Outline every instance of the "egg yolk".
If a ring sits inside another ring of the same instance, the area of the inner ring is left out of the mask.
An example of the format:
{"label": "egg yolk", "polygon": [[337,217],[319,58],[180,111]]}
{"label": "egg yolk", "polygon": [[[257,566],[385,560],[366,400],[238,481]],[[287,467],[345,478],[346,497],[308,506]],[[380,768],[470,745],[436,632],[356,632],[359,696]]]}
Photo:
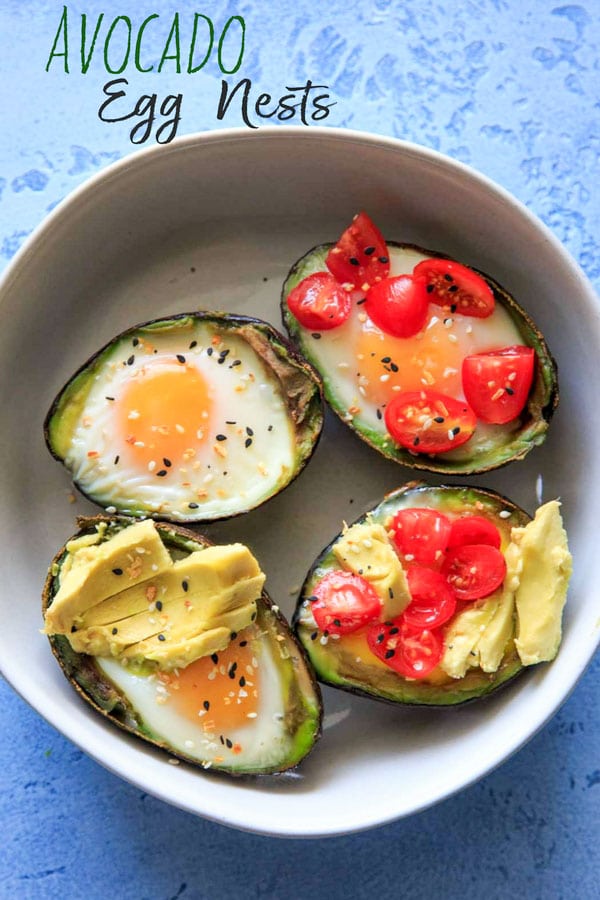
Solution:
{"label": "egg yolk", "polygon": [[252,627],[239,633],[226,649],[213,656],[200,658],[175,674],[168,675],[170,700],[179,713],[195,723],[201,722],[205,731],[220,734],[250,725],[257,715],[260,684],[258,662],[251,642],[256,635]]}
{"label": "egg yolk", "polygon": [[381,331],[367,318],[355,341],[356,370],[359,374],[359,382],[367,399],[379,406],[388,402],[399,391],[413,391],[432,389],[453,397],[462,396],[461,368],[464,351],[460,340],[455,338],[455,331],[448,329],[439,315],[431,314],[423,331],[411,338],[396,338]]}
{"label": "egg yolk", "polygon": [[196,447],[205,437],[210,422],[211,396],[208,385],[198,370],[190,365],[162,363],[156,365],[143,367],[131,380],[119,399],[117,411],[119,432],[134,458],[143,463],[155,462],[158,468],[162,468],[165,458],[169,463],[181,460],[185,452]]}

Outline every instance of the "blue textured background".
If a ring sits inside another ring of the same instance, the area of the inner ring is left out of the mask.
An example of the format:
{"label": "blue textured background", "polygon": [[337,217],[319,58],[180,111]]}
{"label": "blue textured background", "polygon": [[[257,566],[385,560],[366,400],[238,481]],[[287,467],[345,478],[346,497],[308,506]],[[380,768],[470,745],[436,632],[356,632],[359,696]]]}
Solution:
{"label": "blue textured background", "polygon": [[[68,743],[0,682],[0,815],[4,827],[0,863],[0,898],[194,898],[406,897],[597,898],[600,872],[600,717],[597,700],[600,664],[597,658],[561,712],[525,749],[478,785],[422,814],[363,835],[319,841],[282,841],[237,833],[174,810],[116,779]],[[600,280],[599,225],[600,104],[598,90],[600,18],[596,0],[561,6],[539,0],[400,0],[337,0],[317,5],[307,0],[217,2],[194,6],[154,0],[150,4],[93,0],[68,5],[76,33],[79,13],[117,15],[162,14],[154,35],[167,35],[171,13],[179,9],[184,27],[194,9],[206,13],[220,26],[232,14],[243,14],[247,25],[247,51],[238,77],[251,77],[256,89],[278,95],[289,85],[310,79],[329,85],[337,104],[324,124],[357,128],[414,140],[465,161],[507,187],[550,226],[598,287]],[[97,59],[86,75],[44,69],[63,6],[58,2],[4,2],[0,6],[1,75],[0,186],[0,265],[5,266],[25,238],[63,196],[97,170],[131,151],[128,123],[102,124],[96,116],[107,77]],[[128,73],[131,100],[148,91],[185,93],[180,134],[242,124],[234,104],[221,124],[215,119],[221,78],[214,64],[196,76]],[[144,49],[146,62],[159,57],[163,45],[157,38]]]}

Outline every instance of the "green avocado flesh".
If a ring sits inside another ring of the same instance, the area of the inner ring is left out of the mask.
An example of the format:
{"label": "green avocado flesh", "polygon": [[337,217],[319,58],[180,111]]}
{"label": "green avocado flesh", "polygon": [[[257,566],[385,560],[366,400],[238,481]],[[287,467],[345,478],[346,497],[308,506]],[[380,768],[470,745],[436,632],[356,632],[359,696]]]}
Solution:
{"label": "green avocado flesh", "polygon": [[[333,244],[325,244],[313,248],[293,266],[283,286],[281,303],[283,321],[293,341],[323,377],[325,398],[335,413],[368,444],[385,456],[411,468],[446,474],[469,474],[487,471],[524,457],[533,447],[542,443],[558,400],[558,390],[556,365],[538,328],[510,294],[491,278],[480,272],[492,290],[497,308],[488,320],[454,314],[454,319],[471,327],[473,335],[482,335],[483,346],[468,353],[485,351],[515,344],[528,345],[536,351],[537,360],[533,383],[525,409],[517,419],[505,425],[490,425],[479,422],[471,439],[454,450],[434,455],[411,452],[395,443],[387,432],[383,415],[385,400],[377,406],[365,393],[372,378],[402,379],[403,365],[401,359],[399,376],[394,376],[382,365],[373,376],[373,364],[357,353],[357,317],[366,317],[361,304],[365,294],[356,290],[352,295],[354,305],[350,319],[337,328],[313,334],[301,325],[288,309],[287,296],[306,277],[316,272],[326,271],[325,259]],[[423,259],[444,255],[408,244],[388,243],[392,276],[412,272],[413,267]],[[400,348],[403,339],[389,337],[383,342],[370,343],[366,356],[393,360],[394,348]],[[423,387],[446,394],[443,378],[434,383],[427,378],[427,357],[425,357],[425,380],[403,390],[419,390]],[[450,322],[441,307],[430,307],[446,322]],[[440,340],[452,338],[449,330]]]}
{"label": "green avocado flesh", "polygon": [[280,492],[301,472],[313,453],[323,424],[322,388],[317,373],[270,324],[246,317],[203,312],[181,315],[136,326],[113,339],[80,368],[54,400],[45,422],[46,442],[51,453],[70,471],[74,483],[84,495],[110,512],[184,522],[206,522],[233,516],[256,507]]}
{"label": "green avocado flesh", "polygon": [[[144,663],[124,667],[118,659],[99,658],[74,651],[66,635],[56,634],[49,637],[52,650],[65,674],[82,698],[114,725],[176,757],[200,767],[236,776],[278,773],[295,767],[309,752],[320,735],[322,713],[320,692],[301,646],[264,590],[256,605],[256,617],[252,624],[231,636],[230,645],[220,653],[197,660],[187,676],[185,668],[164,673]],[[160,538],[174,562],[212,545],[206,538],[175,525],[156,523]],[[133,519],[98,517],[80,520],[80,532],[69,540],[99,533],[101,544],[133,523]],[[50,607],[60,586],[61,570],[69,554],[66,544],[57,554],[48,573],[43,594],[43,613]],[[188,596],[195,602],[191,587]]]}
{"label": "green avocado flesh", "polygon": [[[316,560],[303,586],[294,618],[296,632],[322,682],[381,700],[410,705],[448,706],[460,704],[488,694],[517,675],[523,668],[512,639],[507,644],[497,672],[489,673],[478,667],[469,668],[463,678],[452,678],[438,667],[426,678],[418,680],[404,678],[375,657],[368,648],[365,636],[366,629],[336,639],[324,636],[312,622],[306,621],[309,607],[307,600],[312,594],[316,583],[330,571],[340,569],[332,548],[342,535],[338,535]],[[410,484],[387,495],[381,503],[359,520],[382,525],[400,509],[419,507],[433,508],[451,517],[463,514],[482,515],[494,521],[502,536],[502,550],[509,543],[511,527],[522,527],[530,521],[529,515],[504,497],[491,491],[476,488],[447,486],[431,487],[419,484]]]}

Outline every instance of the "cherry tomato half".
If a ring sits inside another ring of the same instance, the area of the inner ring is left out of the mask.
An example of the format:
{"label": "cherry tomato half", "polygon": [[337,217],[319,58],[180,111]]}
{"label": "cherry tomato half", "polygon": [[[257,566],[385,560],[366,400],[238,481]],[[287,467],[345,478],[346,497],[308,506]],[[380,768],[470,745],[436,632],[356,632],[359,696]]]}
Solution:
{"label": "cherry tomato half", "polygon": [[501,535],[495,524],[485,517],[476,515],[464,515],[452,521],[448,545],[448,549],[464,545],[486,544],[499,549],[501,545]]}
{"label": "cherry tomato half", "polygon": [[313,595],[317,599],[311,602],[311,609],[319,629],[334,634],[347,634],[357,630],[380,616],[382,607],[381,601],[372,585],[361,576],[340,570],[327,573],[316,585],[313,590]]}
{"label": "cherry tomato half", "polygon": [[436,510],[428,508],[400,509],[393,518],[391,527],[394,533],[393,541],[399,554],[402,558],[402,562],[408,565],[413,563],[425,566],[441,566],[448,543],[451,530],[451,523],[444,515]]}
{"label": "cherry tomato half", "polygon": [[485,318],[492,314],[495,305],[494,296],[487,282],[473,270],[455,261],[438,258],[431,258],[422,261],[413,269],[414,278],[423,278],[430,302],[446,307],[450,312],[456,312],[464,315]]}
{"label": "cherry tomato half", "polygon": [[288,295],[287,302],[289,309],[302,326],[312,331],[330,330],[344,323],[350,314],[352,306],[351,298],[328,272],[316,272],[303,279]]}
{"label": "cherry tomato half", "polygon": [[506,564],[503,554],[493,546],[483,544],[460,546],[448,551],[442,571],[458,600],[465,601],[473,600],[489,596],[503,583],[506,573]]}
{"label": "cherry tomato half", "polygon": [[462,370],[462,379],[465,396],[478,417],[484,422],[496,424],[504,424],[517,418],[526,404],[533,380],[535,359],[535,352],[532,348],[524,346],[511,346],[499,350],[467,356],[463,361]]}
{"label": "cherry tomato half", "polygon": [[360,212],[342,235],[337,243],[329,252],[326,258],[326,266],[341,285],[350,285],[354,288],[363,290],[387,277],[390,269],[388,249],[384,237],[365,212]]}
{"label": "cherry tomato half", "polygon": [[428,629],[441,626],[453,616],[456,608],[456,598],[446,578],[439,572],[424,567],[411,567],[407,572],[407,579],[412,601],[404,611],[402,617],[404,622],[408,625],[415,628]]}
{"label": "cherry tomato half", "polygon": [[408,338],[419,332],[424,326],[428,311],[428,299],[423,280],[414,279],[411,275],[404,274],[399,276],[385,279],[372,286],[368,291],[365,310],[373,322],[385,333],[401,338]]}
{"label": "cherry tomato half", "polygon": [[423,390],[424,391],[397,393],[386,407],[384,417],[387,430],[395,442],[406,448],[416,452],[432,454],[447,452],[467,442],[472,436],[476,426],[476,416],[467,403],[436,392]]}
{"label": "cherry tomato half", "polygon": [[443,654],[443,639],[439,630],[413,628],[404,623],[401,616],[389,623],[377,623],[371,626],[367,632],[367,641],[369,648],[374,655],[399,674],[407,678],[418,679],[426,677],[438,664]]}

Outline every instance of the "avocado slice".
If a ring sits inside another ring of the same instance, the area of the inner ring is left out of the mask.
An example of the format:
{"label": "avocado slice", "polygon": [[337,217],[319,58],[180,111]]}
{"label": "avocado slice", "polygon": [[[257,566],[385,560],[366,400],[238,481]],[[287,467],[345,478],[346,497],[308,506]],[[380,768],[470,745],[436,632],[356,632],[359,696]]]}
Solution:
{"label": "avocado slice", "polygon": [[[230,634],[227,649],[201,658],[192,676],[184,669],[163,671],[150,659],[123,665],[124,660],[75,652],[66,634],[49,634],[50,646],[63,671],[80,696],[110,722],[129,733],[189,763],[234,776],[278,773],[294,767],[307,755],[320,735],[322,714],[321,695],[305,653],[277,608],[263,589],[255,603],[250,625]],[[60,588],[61,572],[69,569],[70,547],[88,538],[100,547],[136,524],[132,518],[98,516],[78,519],[79,531],[58,551],[50,567],[43,591],[42,609],[45,616]],[[214,546],[207,538],[177,525],[157,522],[153,524],[176,569],[183,561]],[[223,698],[211,703],[205,697],[216,697],[222,686]],[[195,600],[191,586],[186,595]],[[94,609],[107,606],[102,600]],[[216,603],[213,596],[206,606]],[[231,714],[239,706],[241,713]]]}
{"label": "avocado slice", "polygon": [[80,492],[112,513],[182,522],[206,522],[232,517],[261,505],[289,485],[307,464],[319,439],[323,423],[322,387],[319,376],[280,333],[263,321],[245,316],[200,311],[147,322],[133,327],[115,337],[80,367],[53,401],[43,426],[48,450],[67,468]]}
{"label": "avocado slice", "polygon": [[[386,701],[409,705],[452,706],[487,695],[519,674],[524,669],[515,646],[516,612],[500,590],[489,599],[465,607],[468,614],[477,616],[477,621],[472,623],[473,647],[483,633],[486,637],[485,660],[476,666],[467,667],[463,677],[452,677],[439,666],[426,678],[418,680],[404,678],[375,657],[369,650],[363,630],[334,639],[321,633],[310,620],[309,600],[316,584],[328,572],[339,568],[339,560],[334,548],[342,535],[338,535],[321,553],[311,568],[302,588],[293,620],[293,626],[313,665],[320,681],[355,693]],[[412,481],[387,495],[381,503],[357,520],[356,524],[369,522],[382,527],[400,508],[429,507],[452,516],[463,514],[482,515],[492,520],[501,534],[503,552],[510,545],[511,529],[524,527],[532,518],[511,501],[493,491],[475,487],[443,486],[435,487]],[[499,639],[503,646],[495,671],[485,671],[486,661],[496,652]],[[472,645],[461,647],[457,643],[456,652],[470,654]],[[453,618],[445,628],[447,641],[453,625]],[[460,628],[460,639],[464,641],[465,628]],[[480,631],[485,626],[490,626],[487,632]]]}
{"label": "avocado slice", "polygon": [[[322,335],[303,328],[289,310],[287,304],[287,296],[302,280],[313,273],[326,270],[325,258],[334,244],[328,243],[314,247],[293,265],[283,285],[281,300],[282,318],[289,335],[299,349],[320,373],[323,379],[325,399],[336,414],[364,441],[386,457],[410,468],[444,474],[462,475],[485,472],[523,458],[531,449],[544,441],[550,421],[558,403],[558,381],[556,364],[539,329],[531,318],[502,286],[488,275],[472,267],[490,286],[497,305],[504,311],[519,337],[518,343],[532,347],[537,357],[533,383],[526,406],[519,418],[505,426],[479,424],[472,439],[454,450],[433,456],[413,453],[394,443],[386,430],[381,409],[367,411],[363,402],[360,409],[351,406],[351,394],[340,373],[324,354]],[[410,272],[415,264],[426,258],[450,258],[442,253],[425,249],[413,244],[389,241],[388,248],[392,275]],[[348,361],[341,364],[350,371],[359,365],[349,350]],[[338,334],[341,342],[348,322],[326,334]],[[359,304],[365,296],[356,291],[352,298]],[[483,320],[472,319],[474,328]]]}

